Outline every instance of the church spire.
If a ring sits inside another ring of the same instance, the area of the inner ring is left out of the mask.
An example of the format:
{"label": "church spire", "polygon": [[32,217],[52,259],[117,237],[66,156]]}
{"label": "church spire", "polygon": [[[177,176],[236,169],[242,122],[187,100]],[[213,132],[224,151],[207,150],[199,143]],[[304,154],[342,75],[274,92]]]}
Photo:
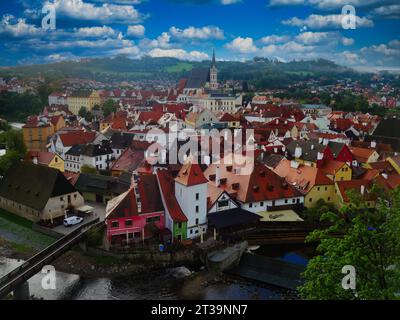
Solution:
{"label": "church spire", "polygon": [[215,53],[215,49],[213,49],[213,54],[211,67],[215,67],[216,66]]}

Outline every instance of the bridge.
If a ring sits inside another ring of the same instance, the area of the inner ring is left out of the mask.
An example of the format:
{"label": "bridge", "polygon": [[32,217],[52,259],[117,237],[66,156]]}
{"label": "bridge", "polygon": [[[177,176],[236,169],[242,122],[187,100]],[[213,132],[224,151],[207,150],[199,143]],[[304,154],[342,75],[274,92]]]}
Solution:
{"label": "bridge", "polygon": [[13,291],[16,298],[29,299],[29,287],[27,284],[27,280],[41,271],[44,266],[49,264],[77,244],[90,229],[101,226],[105,223],[98,218],[77,228],[67,235],[61,238],[40,252],[28,259],[23,264],[11,271],[0,279],[0,298],[3,298]]}

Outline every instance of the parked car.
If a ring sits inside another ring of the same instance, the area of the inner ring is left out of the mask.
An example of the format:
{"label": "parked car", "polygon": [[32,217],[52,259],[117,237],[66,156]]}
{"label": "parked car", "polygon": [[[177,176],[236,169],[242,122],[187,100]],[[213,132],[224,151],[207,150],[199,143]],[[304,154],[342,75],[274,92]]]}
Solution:
{"label": "parked car", "polygon": [[65,218],[63,221],[64,226],[67,227],[75,225],[80,223],[83,222],[84,219],[82,217],[74,216],[70,216],[72,217]]}

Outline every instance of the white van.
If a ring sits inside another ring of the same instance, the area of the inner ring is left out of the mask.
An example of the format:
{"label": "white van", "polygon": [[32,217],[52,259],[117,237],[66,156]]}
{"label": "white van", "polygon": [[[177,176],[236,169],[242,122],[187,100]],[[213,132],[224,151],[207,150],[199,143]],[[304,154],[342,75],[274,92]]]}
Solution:
{"label": "white van", "polygon": [[70,216],[72,217],[65,218],[63,221],[64,226],[67,227],[75,225],[80,223],[83,222],[84,219],[82,217],[74,216]]}

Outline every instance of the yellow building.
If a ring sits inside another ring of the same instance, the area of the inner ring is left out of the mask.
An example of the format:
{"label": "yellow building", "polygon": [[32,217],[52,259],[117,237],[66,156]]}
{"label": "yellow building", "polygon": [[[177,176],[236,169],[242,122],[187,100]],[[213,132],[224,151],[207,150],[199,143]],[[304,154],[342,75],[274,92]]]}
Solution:
{"label": "yellow building", "polygon": [[335,199],[335,189],[334,182],[330,179],[319,169],[314,167],[301,165],[299,162],[282,159],[274,169],[274,172],[285,179],[290,184],[294,186],[303,193],[305,198],[304,202],[304,206],[309,208],[315,206],[316,202],[321,199],[328,203],[334,203]]}
{"label": "yellow building", "polygon": [[400,156],[391,156],[393,157],[388,157],[386,160],[392,165],[398,174],[400,174]]}
{"label": "yellow building", "polygon": [[62,116],[44,117],[37,116],[33,116],[28,118],[27,123],[22,127],[23,133],[24,144],[28,150],[37,151],[47,151],[47,146],[49,137],[57,131],[65,126],[65,121]]}
{"label": "yellow building", "polygon": [[42,151],[29,151],[25,157],[25,161],[30,162],[35,164],[47,166],[52,168],[57,169],[62,172],[64,172],[65,168],[64,160],[58,155],[54,153]]}
{"label": "yellow building", "polygon": [[334,182],[339,181],[348,181],[352,179],[352,169],[347,163],[338,161],[336,160],[325,160],[323,164],[320,168],[321,171],[329,178]]}
{"label": "yellow building", "polygon": [[94,106],[96,105],[100,105],[101,103],[101,98],[99,92],[95,91],[76,91],[71,94],[67,99],[68,108],[73,114],[78,115],[79,111],[82,107],[86,109],[87,111],[91,111]]}

